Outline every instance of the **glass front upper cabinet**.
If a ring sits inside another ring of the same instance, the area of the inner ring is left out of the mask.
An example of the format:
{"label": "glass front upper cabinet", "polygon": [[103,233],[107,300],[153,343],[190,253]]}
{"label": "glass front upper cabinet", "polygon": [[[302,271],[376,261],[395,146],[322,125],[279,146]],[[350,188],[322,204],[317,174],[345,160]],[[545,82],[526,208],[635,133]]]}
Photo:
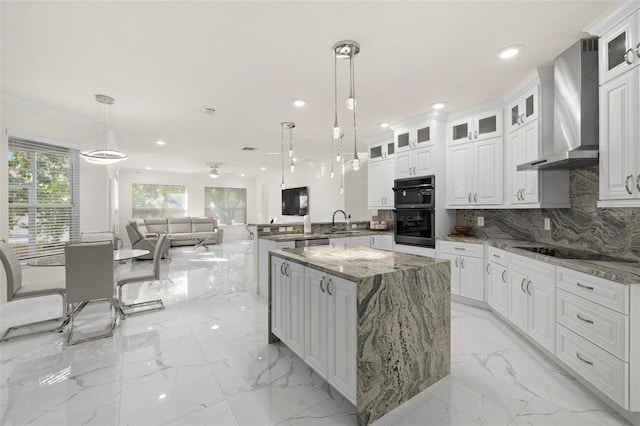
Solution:
{"label": "glass front upper cabinet", "polygon": [[598,48],[599,52],[599,82],[602,84],[640,64],[640,31],[638,22],[640,13],[639,11],[622,21],[618,25],[600,37]]}

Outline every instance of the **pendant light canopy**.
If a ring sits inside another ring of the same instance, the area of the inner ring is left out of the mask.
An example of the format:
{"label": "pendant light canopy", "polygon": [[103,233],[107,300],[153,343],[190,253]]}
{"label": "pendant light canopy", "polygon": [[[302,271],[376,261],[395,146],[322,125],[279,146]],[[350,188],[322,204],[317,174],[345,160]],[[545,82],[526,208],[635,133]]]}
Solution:
{"label": "pendant light canopy", "polygon": [[[97,103],[94,116],[94,122],[96,126],[96,132],[98,139],[102,139],[102,147],[94,149],[83,151],[79,154],[88,162],[94,164],[112,164],[127,159],[128,155],[118,150],[115,146],[117,139],[117,131],[114,112],[113,111],[114,99],[106,95],[98,94],[94,96]],[[109,134],[112,133],[113,144],[109,144]]]}
{"label": "pendant light canopy", "polygon": [[352,162],[352,167],[356,172],[360,167],[360,160],[357,151],[357,137],[356,114],[356,109],[357,103],[355,95],[355,83],[354,58],[360,51],[360,47],[357,42],[350,40],[344,40],[337,43],[333,46],[334,60],[334,107],[335,111],[334,124],[332,135],[334,139],[341,139],[343,133],[338,125],[337,102],[337,59],[349,59],[349,96],[345,103],[346,108],[352,112],[354,141],[354,156]]}

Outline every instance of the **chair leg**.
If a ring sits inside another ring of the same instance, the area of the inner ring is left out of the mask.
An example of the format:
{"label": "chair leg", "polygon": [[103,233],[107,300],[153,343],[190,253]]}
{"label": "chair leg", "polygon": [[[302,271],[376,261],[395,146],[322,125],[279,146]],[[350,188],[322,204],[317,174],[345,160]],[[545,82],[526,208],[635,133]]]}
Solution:
{"label": "chair leg", "polygon": [[[125,319],[126,317],[154,311],[159,311],[165,309],[163,302],[161,299],[132,303],[128,304],[124,302],[122,295],[122,289],[127,283],[117,286],[117,304],[121,319]],[[137,309],[146,307],[149,306],[151,307],[144,309]]]}
{"label": "chair leg", "polygon": [[[61,296],[62,300],[62,316],[54,319],[45,320],[9,327],[0,338],[0,343],[11,340],[12,339],[25,337],[52,332],[58,332],[64,329],[64,327],[69,323],[69,317],[67,313],[66,295],[62,292],[58,292],[57,295]],[[52,322],[58,322],[62,321],[60,324],[53,328],[49,328],[28,333],[22,333],[15,335],[11,335],[11,333],[19,330],[32,328],[33,327]]]}
{"label": "chair leg", "polygon": [[[67,339],[65,344],[68,346],[86,342],[102,338],[112,337],[117,321],[118,316],[117,313],[119,309],[114,299],[110,298],[111,299],[99,299],[86,302],[82,302],[74,308],[69,316],[70,317],[71,325]],[[73,340],[74,324],[74,317],[80,312],[91,302],[108,301],[115,312],[109,331],[108,332],[90,336],[89,337],[77,340]]]}

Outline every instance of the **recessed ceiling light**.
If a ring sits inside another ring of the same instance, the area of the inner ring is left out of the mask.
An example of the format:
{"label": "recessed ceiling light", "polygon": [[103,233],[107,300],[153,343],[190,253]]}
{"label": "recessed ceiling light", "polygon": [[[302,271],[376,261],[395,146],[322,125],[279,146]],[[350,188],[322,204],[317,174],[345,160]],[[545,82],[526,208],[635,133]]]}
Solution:
{"label": "recessed ceiling light", "polygon": [[279,155],[282,153],[278,152],[267,152],[266,155]]}
{"label": "recessed ceiling light", "polygon": [[293,105],[299,108],[300,108],[304,107],[306,103],[304,100],[300,99],[292,99],[291,102]]}
{"label": "recessed ceiling light", "polygon": [[446,104],[445,102],[437,102],[432,105],[432,108],[436,110],[439,110],[444,108]]}
{"label": "recessed ceiling light", "polygon": [[504,60],[513,58],[514,57],[519,54],[522,49],[522,46],[510,46],[501,50],[497,53],[497,57]]}
{"label": "recessed ceiling light", "polygon": [[294,162],[297,162],[298,160],[299,159],[295,157],[291,160]]}
{"label": "recessed ceiling light", "polygon": [[151,170],[152,169],[149,165],[148,167],[147,165],[146,170]]}
{"label": "recessed ceiling light", "polygon": [[266,170],[266,167],[261,167],[261,170],[264,171]]}
{"label": "recessed ceiling light", "polygon": [[157,140],[156,143],[157,145],[162,146],[166,144],[166,142],[162,140]]}
{"label": "recessed ceiling light", "polygon": [[239,175],[242,177],[245,177],[245,174],[243,173]]}
{"label": "recessed ceiling light", "polygon": [[379,126],[383,128],[387,128],[389,127],[389,123],[385,122],[383,122],[378,125],[381,125]]}

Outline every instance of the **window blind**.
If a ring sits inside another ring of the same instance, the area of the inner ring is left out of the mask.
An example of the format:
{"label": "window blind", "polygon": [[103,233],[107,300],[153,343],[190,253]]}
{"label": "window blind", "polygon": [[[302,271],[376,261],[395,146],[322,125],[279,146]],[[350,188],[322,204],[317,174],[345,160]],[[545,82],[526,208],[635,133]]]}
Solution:
{"label": "window blind", "polygon": [[63,253],[65,242],[79,240],[79,150],[52,144],[9,136],[8,148],[8,175],[9,241],[20,259],[25,259]]}

